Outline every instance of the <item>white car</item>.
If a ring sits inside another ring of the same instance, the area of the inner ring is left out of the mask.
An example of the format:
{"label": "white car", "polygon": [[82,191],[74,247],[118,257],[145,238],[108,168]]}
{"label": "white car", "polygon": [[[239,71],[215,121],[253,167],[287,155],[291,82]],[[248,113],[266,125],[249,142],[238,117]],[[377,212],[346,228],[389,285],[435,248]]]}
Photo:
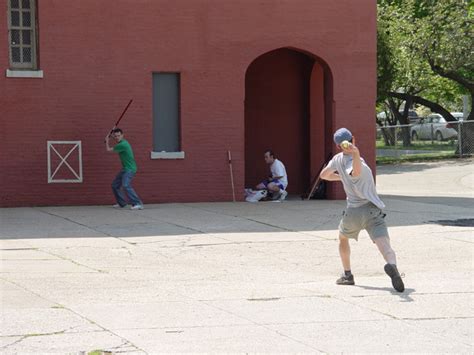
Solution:
{"label": "white car", "polygon": [[458,135],[457,131],[453,127],[453,125],[447,122],[444,117],[438,114],[432,114],[427,117],[420,119],[419,123],[416,124],[411,127],[411,137],[413,141],[420,140],[427,140],[436,139],[437,141],[441,141],[451,139],[456,139]]}
{"label": "white car", "polygon": [[451,115],[458,121],[463,121],[464,117],[464,114],[461,112],[450,112]]}

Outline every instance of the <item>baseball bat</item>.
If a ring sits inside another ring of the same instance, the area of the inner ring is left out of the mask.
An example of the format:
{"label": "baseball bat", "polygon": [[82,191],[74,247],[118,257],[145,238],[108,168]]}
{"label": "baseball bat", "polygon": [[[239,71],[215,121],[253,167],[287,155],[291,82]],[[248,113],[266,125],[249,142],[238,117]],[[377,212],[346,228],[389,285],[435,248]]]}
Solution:
{"label": "baseball bat", "polygon": [[133,100],[134,99],[130,99],[129,103],[127,105],[120,116],[116,123],[115,122],[114,128],[116,128],[124,116],[126,112],[131,104]]}
{"label": "baseball bat", "polygon": [[126,112],[131,104],[133,100],[134,99],[130,99],[130,100],[120,116],[116,122],[111,130],[110,129],[109,135],[109,137],[113,130],[114,129],[118,126],[118,125],[124,116]]}
{"label": "baseball bat", "polygon": [[228,151],[228,159],[230,172],[231,184],[232,188],[233,202],[236,202],[235,193],[234,181],[233,176],[233,171],[232,162],[231,153],[232,152]]}

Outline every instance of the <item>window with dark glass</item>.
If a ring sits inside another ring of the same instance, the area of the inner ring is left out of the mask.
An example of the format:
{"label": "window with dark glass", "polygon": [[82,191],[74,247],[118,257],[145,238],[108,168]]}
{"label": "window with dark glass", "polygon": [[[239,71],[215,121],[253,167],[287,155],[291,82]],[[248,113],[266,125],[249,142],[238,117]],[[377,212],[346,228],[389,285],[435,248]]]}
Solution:
{"label": "window with dark glass", "polygon": [[33,70],[38,68],[37,51],[36,6],[36,0],[8,0],[8,21],[9,43],[9,59],[11,69],[28,69]]}
{"label": "window with dark glass", "polygon": [[153,152],[180,152],[180,73],[153,73]]}

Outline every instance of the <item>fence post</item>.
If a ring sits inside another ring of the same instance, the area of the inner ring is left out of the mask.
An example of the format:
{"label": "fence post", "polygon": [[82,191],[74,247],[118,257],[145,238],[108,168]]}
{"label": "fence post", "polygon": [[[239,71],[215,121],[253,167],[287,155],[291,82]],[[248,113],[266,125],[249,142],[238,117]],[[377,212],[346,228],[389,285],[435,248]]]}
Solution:
{"label": "fence post", "polygon": [[434,139],[433,134],[434,132],[433,123],[431,123],[431,142],[433,146],[434,144]]}
{"label": "fence post", "polygon": [[459,138],[458,136],[459,148],[459,157],[463,158],[463,148],[462,133],[463,121],[459,121],[459,127],[458,132]]}

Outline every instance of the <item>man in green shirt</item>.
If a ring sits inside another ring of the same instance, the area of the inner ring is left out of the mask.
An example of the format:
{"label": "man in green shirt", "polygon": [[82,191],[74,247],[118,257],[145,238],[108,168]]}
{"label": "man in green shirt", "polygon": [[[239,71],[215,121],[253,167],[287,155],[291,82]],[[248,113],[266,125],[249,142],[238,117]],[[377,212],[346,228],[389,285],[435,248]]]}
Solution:
{"label": "man in green shirt", "polygon": [[[112,189],[117,202],[113,207],[116,208],[123,208],[127,206],[127,202],[122,189],[125,191],[132,206],[131,210],[141,210],[144,208],[142,202],[131,185],[131,182],[137,171],[137,167],[131,146],[123,137],[123,132],[120,128],[116,128],[105,138],[107,152],[115,152],[119,154],[122,166],[122,170],[117,175],[112,183]],[[109,138],[113,138],[117,143],[114,147],[110,147],[109,142]]]}

